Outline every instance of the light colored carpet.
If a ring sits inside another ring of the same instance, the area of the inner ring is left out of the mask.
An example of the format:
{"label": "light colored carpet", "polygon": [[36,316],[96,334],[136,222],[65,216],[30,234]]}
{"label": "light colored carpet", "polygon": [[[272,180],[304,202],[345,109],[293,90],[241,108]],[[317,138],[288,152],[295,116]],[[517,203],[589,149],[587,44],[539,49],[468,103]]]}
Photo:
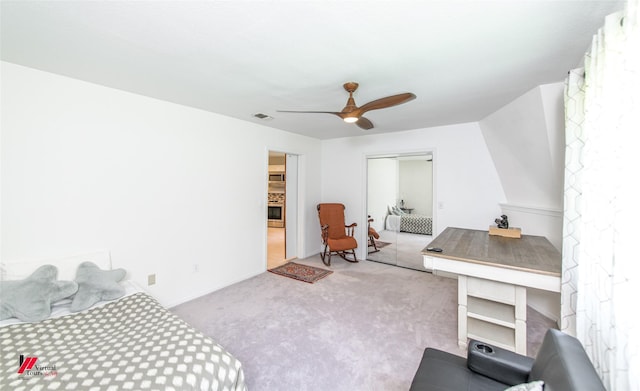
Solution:
{"label": "light colored carpet", "polygon": [[[352,264],[337,258],[332,261],[332,274],[314,284],[309,284],[267,272],[176,307],[172,311],[228,349],[243,363],[248,386],[251,391],[274,390],[408,390],[425,347],[433,347],[464,356],[466,351],[459,349],[456,342],[457,325],[456,280],[368,261]],[[529,310],[529,352],[535,355],[544,332],[553,322]],[[324,268],[318,255],[295,262]]]}

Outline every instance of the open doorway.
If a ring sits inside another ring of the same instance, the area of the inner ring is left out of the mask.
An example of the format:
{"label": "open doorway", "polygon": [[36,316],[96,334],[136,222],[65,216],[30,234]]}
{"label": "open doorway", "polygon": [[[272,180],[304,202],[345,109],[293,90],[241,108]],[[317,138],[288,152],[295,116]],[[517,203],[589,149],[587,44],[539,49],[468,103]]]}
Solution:
{"label": "open doorway", "polygon": [[267,270],[276,267],[296,258],[297,240],[297,204],[298,156],[281,152],[269,151],[267,209]]}
{"label": "open doorway", "polygon": [[430,151],[421,153],[374,156],[367,158],[367,211],[369,219],[370,232],[375,234],[368,237],[367,260],[385,263],[424,271],[421,251],[432,239],[434,223],[433,155]]}

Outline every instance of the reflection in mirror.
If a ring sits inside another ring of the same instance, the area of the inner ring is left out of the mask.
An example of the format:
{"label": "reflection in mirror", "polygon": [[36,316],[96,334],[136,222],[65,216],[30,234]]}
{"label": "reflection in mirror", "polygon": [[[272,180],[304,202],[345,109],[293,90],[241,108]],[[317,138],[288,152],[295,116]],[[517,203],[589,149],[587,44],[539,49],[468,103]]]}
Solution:
{"label": "reflection in mirror", "polygon": [[378,233],[379,238],[375,239],[376,246],[369,245],[367,258],[366,259],[396,265],[396,237],[397,231],[394,225],[393,219],[389,218],[391,210],[390,208],[396,206],[397,192],[397,177],[398,171],[396,157],[382,157],[378,158],[368,158],[367,203],[370,227]]}
{"label": "reflection in mirror", "polygon": [[431,152],[421,154],[372,157],[368,159],[367,201],[370,231],[369,240],[367,259],[375,261],[424,271],[422,249],[432,240],[433,222],[433,160]]}

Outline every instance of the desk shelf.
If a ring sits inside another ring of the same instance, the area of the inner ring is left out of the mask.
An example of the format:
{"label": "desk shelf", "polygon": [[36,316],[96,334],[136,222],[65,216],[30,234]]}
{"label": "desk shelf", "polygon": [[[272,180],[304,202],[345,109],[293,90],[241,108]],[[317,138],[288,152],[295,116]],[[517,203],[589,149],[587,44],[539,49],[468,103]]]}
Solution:
{"label": "desk shelf", "polygon": [[526,355],[526,288],[495,281],[460,275],[458,279],[458,307],[459,317],[458,342],[461,347],[466,344],[468,338],[472,338]]}
{"label": "desk shelf", "polygon": [[511,305],[501,303],[479,298],[469,296],[467,299],[467,317],[476,319],[511,329],[515,329],[515,307]]}
{"label": "desk shelf", "polygon": [[488,343],[509,350],[514,350],[516,339],[514,328],[503,327],[491,322],[487,322],[469,317],[468,322],[468,337]]}

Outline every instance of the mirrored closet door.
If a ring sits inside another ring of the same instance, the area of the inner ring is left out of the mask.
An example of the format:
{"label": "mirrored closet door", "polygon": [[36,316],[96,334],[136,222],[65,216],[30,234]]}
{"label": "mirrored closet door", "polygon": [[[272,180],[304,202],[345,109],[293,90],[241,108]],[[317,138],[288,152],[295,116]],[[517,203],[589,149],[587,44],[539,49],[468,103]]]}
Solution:
{"label": "mirrored closet door", "polygon": [[433,155],[429,152],[417,154],[368,157],[367,167],[367,210],[369,217],[368,260],[420,270],[424,270],[421,251],[432,240],[433,224]]}
{"label": "mirrored closet door", "polygon": [[368,158],[367,207],[369,230],[367,259],[374,261],[396,265],[397,261],[397,249],[396,245],[399,228],[399,218],[397,222],[390,208],[395,207],[397,203],[398,183],[398,172],[397,161],[395,157]]}

